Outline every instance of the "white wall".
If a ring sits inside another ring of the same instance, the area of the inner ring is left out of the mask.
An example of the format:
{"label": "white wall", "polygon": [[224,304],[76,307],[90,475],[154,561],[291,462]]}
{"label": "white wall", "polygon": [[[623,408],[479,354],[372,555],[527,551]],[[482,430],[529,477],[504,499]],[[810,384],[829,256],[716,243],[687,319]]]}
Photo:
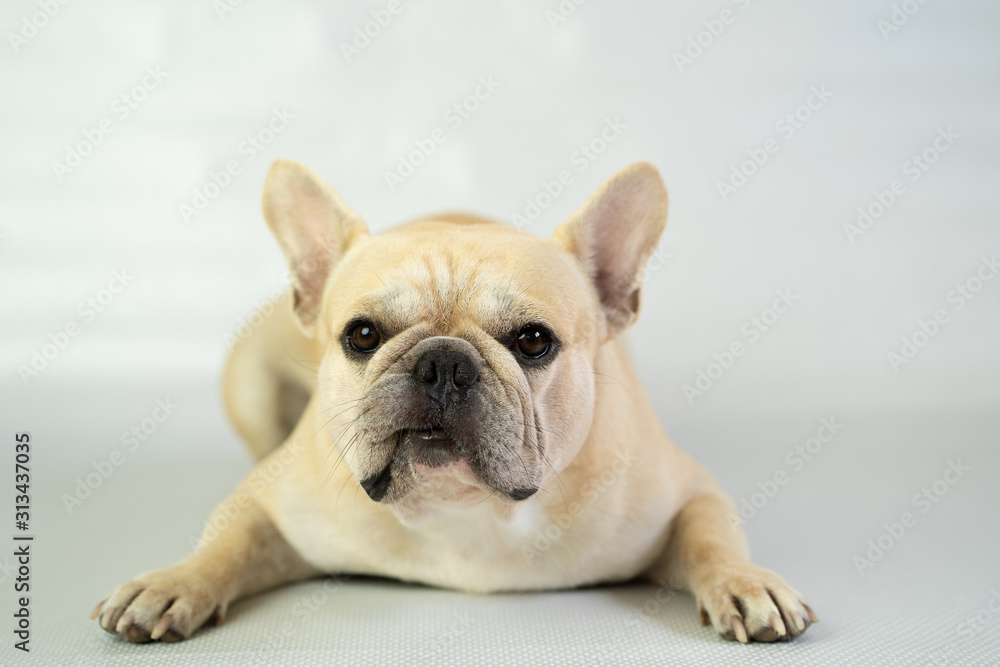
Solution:
{"label": "white wall", "polygon": [[[284,263],[259,214],[260,183],[272,159],[289,156],[319,171],[377,231],[419,214],[448,209],[471,210],[507,220],[563,168],[572,170],[573,182],[529,229],[545,235],[602,181],[633,160],[649,160],[659,167],[672,194],[671,212],[662,250],[670,257],[648,280],[643,315],[631,338],[643,378],[666,420],[752,414],[817,414],[840,410],[996,409],[1000,398],[1000,279],[991,281],[960,311],[946,297],[1000,249],[997,190],[1000,141],[1000,6],[986,1],[928,2],[885,40],[877,24],[893,12],[892,2],[586,2],[552,30],[546,15],[558,2],[409,2],[351,63],[339,47],[385,3],[244,2],[220,18],[211,2],[70,2],[15,49],[23,18],[41,11],[34,1],[5,2],[0,67],[0,383],[8,417],[31,406],[40,411],[64,386],[80,387],[79,396],[102,383],[128,383],[137,393],[167,378],[213,385],[226,350],[223,339],[260,297],[281,284]],[[680,389],[741,334],[742,324],[769,305],[777,289],[791,289],[799,301],[702,396],[689,405]],[[951,318],[914,360],[894,373],[886,355],[939,307]],[[416,173],[391,192],[383,174],[437,126],[448,138]],[[185,225],[178,207],[232,158],[242,170],[203,213]],[[898,177],[907,190],[881,219],[852,245],[842,228]],[[52,334],[75,320],[82,332],[27,386],[16,371]],[[723,201],[715,184],[770,136],[780,147],[737,193]],[[693,63],[678,71],[673,55],[726,8],[734,20]],[[914,183],[902,172],[905,161],[933,143],[938,128],[950,127],[961,137]],[[114,128],[74,171],[57,178],[52,165],[106,117]],[[135,279],[90,323],[76,310],[122,267]],[[596,137],[609,117],[628,126],[583,172],[572,162],[579,145]],[[833,94],[791,138],[774,126],[821,85]],[[276,107],[295,119],[250,161],[238,149],[247,136],[264,128]],[[500,85],[457,129],[442,114],[474,91],[481,75]],[[125,119],[114,101],[140,83],[151,66],[167,75]]]}

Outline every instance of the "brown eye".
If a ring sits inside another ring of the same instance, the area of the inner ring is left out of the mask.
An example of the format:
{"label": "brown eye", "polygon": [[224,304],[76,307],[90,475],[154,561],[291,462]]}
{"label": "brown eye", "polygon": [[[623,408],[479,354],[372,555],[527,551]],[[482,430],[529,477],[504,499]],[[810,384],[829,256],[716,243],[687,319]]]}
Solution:
{"label": "brown eye", "polygon": [[356,351],[365,353],[373,351],[378,347],[381,342],[381,337],[379,333],[372,323],[368,322],[359,322],[350,330],[347,336],[347,340],[350,346]]}
{"label": "brown eye", "polygon": [[518,353],[530,359],[537,359],[543,356],[549,352],[551,345],[551,339],[549,333],[543,328],[536,326],[527,326],[519,331],[515,339],[515,346]]}

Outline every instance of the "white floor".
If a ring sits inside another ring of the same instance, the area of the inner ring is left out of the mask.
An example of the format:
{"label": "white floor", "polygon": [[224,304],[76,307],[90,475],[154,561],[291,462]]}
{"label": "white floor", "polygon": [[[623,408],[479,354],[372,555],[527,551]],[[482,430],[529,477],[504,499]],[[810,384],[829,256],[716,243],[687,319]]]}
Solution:
{"label": "white floor", "polygon": [[[780,572],[808,596],[822,621],[790,645],[738,645],[720,639],[699,625],[692,598],[643,584],[546,594],[478,597],[378,580],[342,579],[296,585],[235,604],[226,622],[178,645],[127,645],[101,630],[86,615],[107,590],[143,570],[165,566],[187,553],[210,508],[249,470],[248,459],[220,416],[184,418],[180,412],[123,462],[82,504],[68,511],[62,499],[92,467],[62,463],[54,450],[100,431],[85,424],[135,388],[122,384],[87,393],[74,390],[61,419],[42,425],[30,410],[20,419],[40,424],[32,433],[38,455],[35,471],[36,541],[32,575],[36,590],[32,658],[38,664],[65,665],[414,665],[606,664],[611,665],[850,665],[992,665],[1000,654],[1000,613],[996,599],[1000,594],[1000,488],[996,483],[998,414],[951,414],[837,415],[844,428],[799,470],[785,461],[786,453],[812,436],[811,424],[786,421],[674,421],[673,437],[711,467],[735,498],[748,498],[780,468],[790,479],[746,524],[757,561]],[[917,520],[862,577],[855,562],[905,510]],[[941,477],[951,461],[969,468],[924,515],[912,498]],[[182,386],[170,397],[180,405],[217,410],[213,386]],[[178,458],[170,454],[172,442],[201,442],[218,454]]]}

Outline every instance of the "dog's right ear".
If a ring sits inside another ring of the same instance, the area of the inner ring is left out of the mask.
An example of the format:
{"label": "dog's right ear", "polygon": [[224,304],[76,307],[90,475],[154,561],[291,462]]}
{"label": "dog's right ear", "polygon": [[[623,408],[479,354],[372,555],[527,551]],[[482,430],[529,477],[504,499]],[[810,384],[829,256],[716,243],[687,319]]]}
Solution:
{"label": "dog's right ear", "polygon": [[360,218],[346,207],[331,186],[310,170],[295,161],[281,159],[275,162],[268,172],[263,191],[263,213],[268,225],[287,259],[293,291],[293,304],[297,322],[305,334],[311,338],[315,337],[324,285],[332,268],[354,242],[368,234],[366,226]]}
{"label": "dog's right ear", "polygon": [[554,237],[576,256],[596,287],[610,336],[618,335],[634,322],[639,313],[643,269],[657,246],[666,222],[668,203],[667,191],[657,170],[651,164],[639,162],[621,170],[599,188],[576,213],[555,230]]}

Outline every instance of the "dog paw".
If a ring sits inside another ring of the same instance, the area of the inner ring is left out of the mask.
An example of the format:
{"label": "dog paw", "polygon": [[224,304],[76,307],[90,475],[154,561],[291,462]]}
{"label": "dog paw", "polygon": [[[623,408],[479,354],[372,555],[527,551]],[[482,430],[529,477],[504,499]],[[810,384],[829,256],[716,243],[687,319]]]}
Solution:
{"label": "dog paw", "polygon": [[127,641],[140,643],[154,641],[172,642],[185,639],[206,623],[216,625],[221,621],[226,605],[217,589],[203,577],[181,566],[147,573],[116,589],[91,612],[91,619],[96,618],[103,629]]}
{"label": "dog paw", "polygon": [[817,618],[801,594],[794,590],[777,573],[749,564],[719,568],[696,594],[702,625],[708,625],[709,621],[723,638],[744,643],[751,641],[765,642],[788,641],[802,634]]}

